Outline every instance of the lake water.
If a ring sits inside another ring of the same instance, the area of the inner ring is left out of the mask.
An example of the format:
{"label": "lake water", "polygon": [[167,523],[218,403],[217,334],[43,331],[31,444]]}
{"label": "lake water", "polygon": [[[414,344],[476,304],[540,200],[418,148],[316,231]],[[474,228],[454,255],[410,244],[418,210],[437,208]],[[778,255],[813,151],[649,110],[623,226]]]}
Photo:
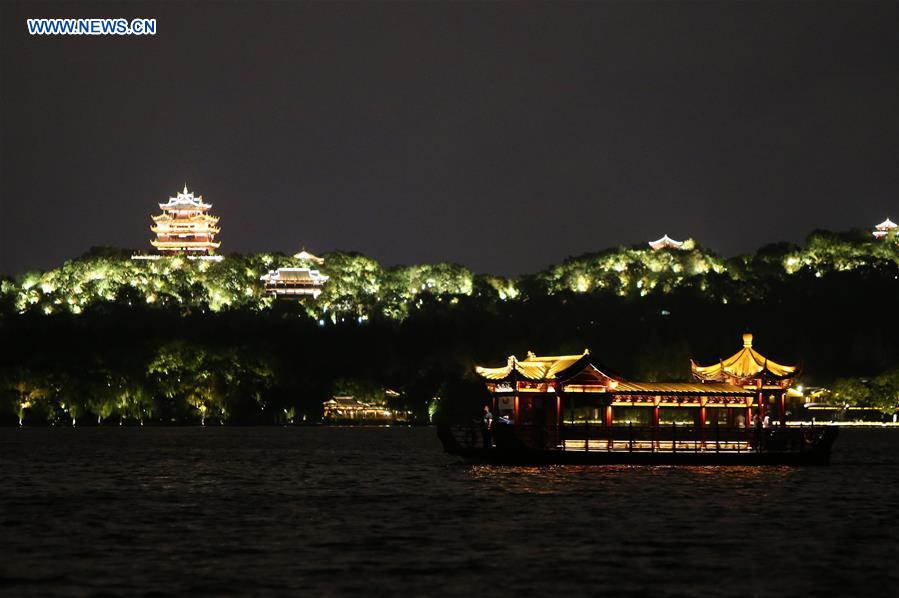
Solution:
{"label": "lake water", "polygon": [[484,594],[575,595],[606,593],[620,596],[705,594],[733,596],[764,595],[892,594],[899,583],[899,430],[867,429],[842,430],[831,466],[815,468],[613,467],[498,468],[465,466],[442,452],[434,428],[146,428],[0,429],[0,591],[7,595],[171,594],[434,595]]}

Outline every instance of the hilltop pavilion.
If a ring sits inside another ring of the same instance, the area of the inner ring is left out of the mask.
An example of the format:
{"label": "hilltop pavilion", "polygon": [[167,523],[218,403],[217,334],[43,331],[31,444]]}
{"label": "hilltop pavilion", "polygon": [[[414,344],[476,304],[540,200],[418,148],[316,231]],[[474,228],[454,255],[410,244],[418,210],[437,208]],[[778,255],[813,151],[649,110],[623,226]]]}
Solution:
{"label": "hilltop pavilion", "polygon": [[316,298],[321,294],[324,284],[329,280],[328,276],[322,274],[317,270],[306,268],[279,268],[275,270],[271,270],[260,279],[264,284],[266,292],[277,298],[285,298],[302,299],[308,297]]}
{"label": "hilltop pavilion", "polygon": [[877,239],[886,237],[892,233],[896,233],[899,226],[888,218],[881,223],[875,226],[875,229],[872,234]]}
{"label": "hilltop pavilion", "polygon": [[298,260],[310,262],[320,266],[324,264],[324,259],[309,252],[303,247],[300,252],[296,253],[293,257]]}
{"label": "hilltop pavilion", "polygon": [[684,242],[682,241],[677,241],[671,238],[665,233],[662,238],[647,243],[653,250],[672,249],[682,249]]}

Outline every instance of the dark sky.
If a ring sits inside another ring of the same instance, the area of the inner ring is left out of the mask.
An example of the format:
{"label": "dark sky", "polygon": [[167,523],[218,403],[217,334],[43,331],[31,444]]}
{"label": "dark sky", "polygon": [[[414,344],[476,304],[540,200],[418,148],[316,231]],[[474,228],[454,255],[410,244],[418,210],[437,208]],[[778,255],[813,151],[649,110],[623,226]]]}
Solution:
{"label": "dark sky", "polygon": [[[573,255],[662,236],[691,237],[727,256],[780,240],[800,241],[814,228],[870,227],[889,215],[899,219],[899,69],[896,2],[751,2],[447,3],[358,3],[248,2],[167,4],[5,3],[0,9],[0,273],[51,267],[98,244],[149,249],[149,214],[187,181],[221,216],[223,252],[357,250],[390,264],[454,260],[480,272],[511,274],[534,271]],[[156,37],[32,37],[26,34],[25,17],[156,17]]]}

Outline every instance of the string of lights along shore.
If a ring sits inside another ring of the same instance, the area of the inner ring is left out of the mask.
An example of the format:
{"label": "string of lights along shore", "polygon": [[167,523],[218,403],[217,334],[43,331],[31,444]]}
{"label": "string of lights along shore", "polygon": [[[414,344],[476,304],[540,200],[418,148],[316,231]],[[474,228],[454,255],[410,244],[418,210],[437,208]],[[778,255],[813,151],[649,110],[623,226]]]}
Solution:
{"label": "string of lights along shore", "polygon": [[[132,260],[156,260],[166,256],[183,256],[190,260],[220,261],[224,258],[216,253],[222,243],[215,238],[220,234],[219,217],[211,214],[212,204],[205,202],[202,195],[195,195],[185,182],[183,189],[164,203],[158,203],[161,214],[151,215],[153,223],[149,228],[155,236],[150,242],[156,253],[133,255]],[[330,277],[316,269],[324,264],[324,259],[303,249],[293,256],[309,267],[280,267],[269,271],[260,278],[267,293],[278,299],[301,300],[318,298]],[[691,238],[680,242],[665,234],[660,238],[646,243],[653,251],[688,251],[695,248],[695,243]],[[899,243],[899,225],[888,218],[876,225],[872,233],[875,238]]]}

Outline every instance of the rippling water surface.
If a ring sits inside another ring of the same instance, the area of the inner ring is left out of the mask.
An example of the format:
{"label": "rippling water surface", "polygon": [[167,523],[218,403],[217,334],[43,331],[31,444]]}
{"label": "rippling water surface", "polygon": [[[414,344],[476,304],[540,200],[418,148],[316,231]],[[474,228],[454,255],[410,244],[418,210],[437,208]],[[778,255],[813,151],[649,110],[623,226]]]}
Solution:
{"label": "rippling water surface", "polygon": [[844,430],[837,442],[833,465],[819,468],[611,467],[496,468],[467,466],[442,453],[433,428],[167,428],[0,429],[0,590],[9,595],[172,594],[347,594],[388,595],[500,594],[727,595],[891,594],[899,580],[899,430]]}

